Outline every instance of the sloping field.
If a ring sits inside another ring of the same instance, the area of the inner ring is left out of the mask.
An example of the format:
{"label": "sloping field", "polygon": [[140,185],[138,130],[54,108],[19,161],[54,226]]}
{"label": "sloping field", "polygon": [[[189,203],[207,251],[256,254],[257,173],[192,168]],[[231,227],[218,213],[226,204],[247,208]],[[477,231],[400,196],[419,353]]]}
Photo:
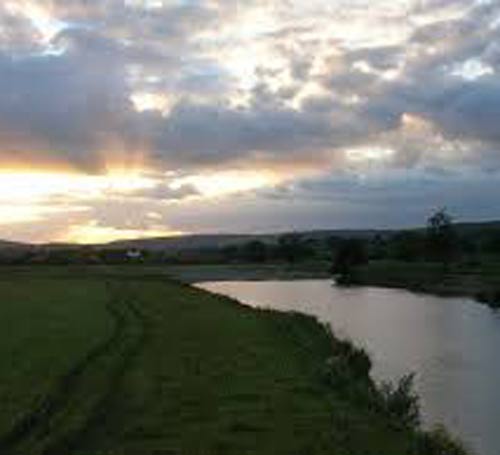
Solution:
{"label": "sloping field", "polygon": [[[369,393],[371,385],[353,350],[336,341],[314,320],[304,316],[249,309],[227,299],[169,281],[159,276],[149,276],[139,268],[123,273],[118,269],[4,270],[0,284],[0,455],[128,455],[207,454],[312,455],[316,454],[397,455],[423,453],[416,445],[415,431],[403,428],[394,420],[371,409],[355,397]],[[331,386],[340,381],[331,375],[354,378],[340,389]],[[332,358],[342,361],[336,374],[326,370]]]}

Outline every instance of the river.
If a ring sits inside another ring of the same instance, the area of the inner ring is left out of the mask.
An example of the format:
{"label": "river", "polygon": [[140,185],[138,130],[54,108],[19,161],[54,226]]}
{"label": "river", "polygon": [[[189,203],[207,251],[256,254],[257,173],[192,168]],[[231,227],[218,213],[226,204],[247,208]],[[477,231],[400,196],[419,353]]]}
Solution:
{"label": "river", "polygon": [[200,283],[199,287],[235,298],[244,304],[287,311],[293,310],[317,316],[321,321],[329,323],[337,336],[349,339],[369,352],[374,363],[373,376],[376,380],[394,380],[412,371],[416,374],[416,389],[420,397],[423,422],[428,426],[443,422],[453,434],[457,434],[477,455],[500,455],[500,313],[465,298],[445,298],[392,289],[365,287],[348,288],[338,287],[328,280],[304,280],[299,281],[241,281]]}

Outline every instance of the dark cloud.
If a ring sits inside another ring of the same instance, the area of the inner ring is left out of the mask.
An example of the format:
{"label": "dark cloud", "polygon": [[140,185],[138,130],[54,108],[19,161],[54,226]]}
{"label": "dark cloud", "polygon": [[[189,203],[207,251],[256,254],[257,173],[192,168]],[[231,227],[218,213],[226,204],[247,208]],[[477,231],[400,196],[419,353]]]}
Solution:
{"label": "dark cloud", "polygon": [[[230,168],[253,169],[271,168],[291,183],[284,187],[239,197],[247,213],[234,213],[220,201],[204,207],[197,190],[190,186],[173,189],[167,183],[128,195],[134,208],[148,200],[159,210],[164,202],[179,201],[171,211],[173,227],[188,230],[198,215],[206,229],[220,222],[222,212],[233,226],[251,227],[251,216],[270,217],[269,229],[307,221],[318,226],[332,224],[338,216],[345,225],[367,223],[371,219],[394,221],[416,220],[429,210],[429,199],[468,215],[474,206],[481,214],[496,202],[480,194],[493,194],[500,170],[500,82],[500,3],[459,0],[416,1],[408,7],[395,1],[392,8],[371,2],[287,2],[177,1],[163,8],[145,8],[145,1],[87,0],[34,2],[30,0],[0,4],[0,165],[15,163],[29,167],[60,162],[99,173],[116,154],[124,162],[140,162],[150,167],[156,178],[168,170],[184,175]],[[131,95],[144,93],[163,96],[165,106],[150,106],[150,110],[136,109]],[[306,172],[335,175],[306,182],[299,181]],[[93,206],[102,216],[113,208],[97,201]],[[113,219],[114,227],[127,208],[126,197]],[[192,209],[180,206],[189,199]],[[459,189],[472,188],[466,196]]]}
{"label": "dark cloud", "polygon": [[237,109],[221,106],[186,103],[178,104],[166,120],[158,142],[158,149],[167,151],[187,161],[192,160],[202,162],[224,162],[238,159],[242,156],[257,152],[281,153],[286,160],[286,152],[318,150],[325,147],[331,142],[332,128],[325,116],[306,115],[291,109],[282,108],[268,109]]}
{"label": "dark cloud", "polygon": [[169,184],[158,184],[152,188],[135,191],[128,197],[150,200],[152,199],[165,202],[180,201],[193,196],[199,196],[200,194],[199,190],[194,185],[188,184],[183,184],[178,187],[173,187]]}
{"label": "dark cloud", "polygon": [[[74,162],[92,166],[97,158],[96,152],[101,151],[112,137],[117,137],[122,134],[125,120],[130,107],[123,75],[115,64],[113,46],[108,46],[108,41],[94,36],[76,34],[64,37],[70,44],[70,50],[63,56],[42,56],[22,58],[14,58],[5,54],[0,56],[0,134],[4,143],[3,149],[4,159],[9,160],[14,155],[27,149],[34,153],[47,154],[54,160]],[[94,50],[99,48],[99,54]]]}
{"label": "dark cloud", "polygon": [[404,57],[405,51],[404,47],[400,46],[380,46],[376,47],[362,48],[346,53],[345,59],[352,64],[359,62],[364,62],[376,70],[382,71],[391,69],[398,66]]}
{"label": "dark cloud", "polygon": [[[325,227],[333,226],[341,228],[366,227],[418,226],[423,224],[429,214],[438,207],[446,206],[458,218],[476,220],[500,216],[500,208],[496,202],[496,189],[500,183],[500,175],[471,171],[445,173],[441,170],[423,169],[412,171],[381,173],[363,178],[351,173],[343,173],[319,179],[310,179],[263,192],[261,196],[269,202],[262,204],[263,211],[272,207],[278,214],[290,204],[301,207],[300,212],[294,211],[288,214],[291,224],[303,228],[308,226]],[[307,212],[307,218],[300,218]]]}
{"label": "dark cloud", "polygon": [[[486,38],[496,37],[497,30],[479,27],[495,9],[491,4],[472,7],[458,19],[438,21],[416,29],[410,39],[411,49],[403,44],[341,49],[333,67],[319,76],[325,95],[305,97],[299,110],[287,104],[300,93],[300,85],[283,86],[275,91],[266,81],[281,75],[281,71],[259,68],[255,75],[263,79],[254,85],[249,104],[237,109],[229,99],[234,81],[217,56],[200,53],[200,44],[191,37],[193,29],[204,31],[231,18],[241,17],[243,9],[212,4],[182,3],[158,10],[140,8],[141,2],[55,2],[49,10],[66,25],[50,44],[65,51],[59,55],[15,54],[17,47],[0,55],[0,118],[4,155],[24,157],[27,149],[53,160],[68,161],[89,168],[98,168],[102,151],[111,144],[125,153],[133,154],[139,149],[150,149],[151,161],[180,167],[250,161],[258,154],[285,161],[295,156],[351,147],[377,140],[376,136],[400,128],[403,113],[417,114],[436,124],[446,136],[478,141],[496,142],[499,138],[497,130],[499,87],[494,77],[465,81],[451,74],[452,63],[458,64],[475,55],[486,55],[491,63],[497,55]],[[312,60],[291,45],[292,41],[303,42],[303,34],[315,33],[310,25],[285,25],[264,37],[275,41],[282,55],[288,59],[290,75],[304,84],[312,79]],[[136,112],[130,102],[132,91],[151,89],[174,98],[169,115]],[[439,11],[451,6],[438,2],[429,2],[417,12]],[[26,20],[22,23],[13,22],[11,35],[24,36]],[[401,70],[401,76],[391,80],[383,77],[388,70]],[[427,56],[425,49],[432,45],[438,46],[436,53]],[[3,11],[4,21],[14,20],[9,12]],[[465,9],[464,2],[455,2],[452,7]],[[356,97],[352,103],[346,96]]]}

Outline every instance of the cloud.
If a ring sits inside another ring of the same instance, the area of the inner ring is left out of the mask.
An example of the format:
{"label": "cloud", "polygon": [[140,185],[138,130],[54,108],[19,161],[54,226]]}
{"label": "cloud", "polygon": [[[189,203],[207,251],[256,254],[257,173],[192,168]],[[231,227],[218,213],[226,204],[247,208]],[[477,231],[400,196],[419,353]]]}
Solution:
{"label": "cloud", "polygon": [[223,163],[253,152],[283,153],[304,150],[308,151],[327,146],[329,141],[331,127],[324,117],[304,115],[291,109],[277,107],[273,109],[236,109],[223,106],[186,103],[180,103],[171,113],[165,123],[165,127],[158,142],[158,148],[178,154],[180,159],[185,161],[194,160],[203,163],[210,162]]}
{"label": "cloud", "polygon": [[[115,167],[134,167],[151,174],[158,185],[123,195],[109,194],[108,204],[92,200],[84,222],[97,221],[101,227],[119,228],[120,219],[126,225],[126,214],[144,204],[143,219],[150,212],[164,214],[169,201],[176,201],[166,221],[173,229],[191,231],[198,213],[206,229],[219,223],[223,212],[234,226],[251,226],[250,214],[265,219],[284,197],[295,200],[269,228],[311,216],[320,225],[328,196],[301,185],[305,175],[323,185],[324,176],[344,198],[332,205],[332,213],[344,214],[346,220],[368,222],[362,211],[385,213],[413,202],[419,189],[434,185],[452,198],[453,181],[490,191],[500,169],[499,143],[500,99],[500,6],[498,2],[429,0],[301,2],[249,1],[150,2],[135,0],[49,0],[45,2],[18,0],[0,4],[0,167],[72,167],[83,173],[105,174]],[[216,175],[227,170],[275,173],[274,182],[287,181],[287,187],[246,190],[248,215],[231,215],[222,201],[201,207],[199,190],[189,186],[173,189],[163,176]],[[368,181],[375,175],[386,192],[356,184],[358,178]],[[128,227],[139,230],[158,228],[153,221]],[[360,204],[364,192],[384,195]],[[411,181],[393,176],[401,172],[420,176]],[[438,190],[420,195],[438,199]],[[105,213],[117,213],[106,224]]]}
{"label": "cloud", "polygon": [[[338,228],[373,227],[388,228],[421,226],[434,209],[445,206],[459,219],[477,220],[486,219],[500,215],[499,211],[494,211],[496,205],[496,189],[500,183],[500,175],[471,170],[461,173],[447,172],[440,169],[427,168],[423,170],[395,170],[389,172],[377,170],[368,177],[363,177],[351,172],[304,180],[262,192],[261,197],[267,201],[259,205],[264,215],[272,217],[271,213],[279,213],[286,212],[289,224],[304,229],[309,227],[324,228],[334,226]],[[279,222],[281,216],[275,216],[270,222]],[[290,210],[291,205],[296,209]]]}
{"label": "cloud", "polygon": [[[225,2],[178,3],[167,7],[148,7],[146,2],[50,2],[45,10],[21,1],[14,21],[12,11],[2,10],[3,20],[11,24],[8,35],[24,43],[27,28],[38,30],[45,24],[64,24],[43,52],[28,53],[8,40],[0,59],[0,139],[3,145],[1,160],[67,162],[85,169],[100,170],[115,151],[121,156],[146,154],[145,161],[161,167],[201,167],[251,162],[264,155],[268,162],[283,162],[308,154],[323,156],[327,150],[335,163],[341,154],[334,151],[368,143],[400,127],[402,114],[417,114],[436,124],[445,135],[479,141],[496,141],[497,101],[498,87],[493,77],[468,82],[452,75],[450,67],[478,54],[493,63],[497,55],[487,41],[498,33],[496,29],[479,27],[495,9],[492,5],[467,6],[464,2],[428,2],[413,11],[416,18],[439,12],[439,19],[421,26],[407,26],[398,43],[365,46],[366,31],[353,27],[353,36],[327,50],[328,39],[309,24],[322,21],[321,11],[336,19],[351,15],[353,19],[366,22],[370,17],[361,13],[360,5],[331,10],[316,4],[309,9],[296,5],[288,12],[255,1],[235,9]],[[383,5],[373,11],[372,41],[378,44],[377,36],[393,39],[376,21],[398,21],[409,11],[403,6]],[[168,101],[168,112],[137,111],[130,99],[137,92],[163,95]],[[250,54],[241,62],[225,59],[226,51],[235,60],[237,51],[246,52],[240,45],[254,42],[259,62],[247,69],[253,83],[242,92],[241,78],[247,71],[237,65],[252,63]],[[34,44],[44,44],[35,32],[28,36]],[[299,19],[299,11],[310,13],[305,19]],[[431,55],[427,51],[430,46],[438,47]],[[263,25],[250,21],[258,17]],[[211,29],[218,25],[220,34]],[[60,53],[48,52],[60,48]]]}
{"label": "cloud", "polygon": [[192,184],[182,184],[182,185],[173,187],[171,183],[169,184],[161,183],[152,188],[142,189],[133,192],[128,196],[131,198],[138,198],[146,200],[156,200],[165,202],[180,201],[193,196],[200,196],[201,194],[199,190]]}
{"label": "cloud", "polygon": [[[59,38],[68,41],[69,50],[62,56],[41,56],[20,58],[4,55],[0,55],[0,136],[2,144],[2,159],[16,161],[16,154],[28,155],[30,160],[36,161],[46,159],[93,166],[98,158],[96,153],[104,148],[109,139],[122,136],[130,104],[126,96],[125,82],[118,68],[114,67],[113,46],[107,47],[107,39],[76,33]],[[104,70],[106,60],[111,66]],[[98,53],[93,47],[99,47]]]}

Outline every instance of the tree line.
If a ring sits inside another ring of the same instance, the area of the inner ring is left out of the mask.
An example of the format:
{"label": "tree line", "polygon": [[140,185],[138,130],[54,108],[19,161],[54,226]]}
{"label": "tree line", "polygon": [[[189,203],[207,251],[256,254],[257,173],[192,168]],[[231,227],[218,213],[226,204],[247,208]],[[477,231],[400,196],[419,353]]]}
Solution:
{"label": "tree line", "polygon": [[6,249],[0,252],[0,264],[120,264],[135,263],[158,264],[210,264],[253,263],[258,264],[273,263],[297,264],[309,261],[323,261],[331,264],[331,272],[337,274],[346,274],[351,268],[369,261],[390,260],[409,262],[427,261],[442,263],[444,268],[456,261],[478,262],[485,257],[500,257],[500,228],[483,230],[479,228],[469,232],[458,229],[447,209],[441,209],[430,215],[426,228],[396,231],[382,231],[378,233],[353,236],[317,235],[313,236],[300,233],[287,233],[266,241],[254,239],[244,243],[220,247],[188,248],[181,250],[142,250],[138,256],[130,257],[130,250],[125,248],[111,248],[104,246],[73,246],[53,248],[38,248]]}

